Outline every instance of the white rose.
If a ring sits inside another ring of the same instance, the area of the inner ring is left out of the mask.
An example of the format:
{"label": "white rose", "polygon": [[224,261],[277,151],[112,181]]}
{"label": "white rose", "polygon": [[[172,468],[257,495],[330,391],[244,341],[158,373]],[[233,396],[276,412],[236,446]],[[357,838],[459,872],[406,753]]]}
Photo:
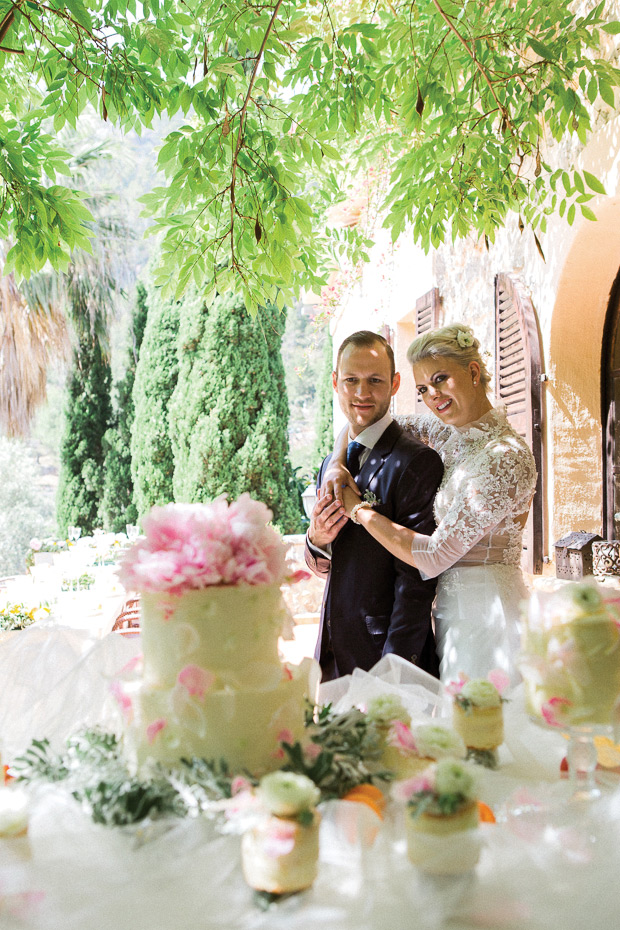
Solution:
{"label": "white rose", "polygon": [[437,795],[450,795],[459,794],[469,799],[474,799],[476,791],[476,786],[473,774],[463,763],[452,759],[443,759],[437,763],[435,771],[435,790]]}
{"label": "white rose", "polygon": [[315,807],[320,798],[320,791],[311,779],[304,775],[281,771],[277,771],[264,776],[261,780],[258,791],[261,799],[266,808],[273,814],[278,816],[291,817]]}
{"label": "white rose", "polygon": [[501,697],[496,687],[489,681],[485,679],[475,679],[466,683],[460,692],[459,696],[463,698],[467,698],[472,704],[478,707],[492,707],[499,706],[501,702]]}
{"label": "white rose", "polygon": [[442,759],[447,757],[456,758],[464,758],[466,754],[466,747],[460,736],[452,730],[438,725],[429,724],[418,727],[412,732],[419,756],[435,759]]}
{"label": "white rose", "polygon": [[367,714],[368,718],[378,725],[387,725],[397,720],[410,726],[410,716],[400,699],[396,695],[388,694],[380,694],[368,702]]}

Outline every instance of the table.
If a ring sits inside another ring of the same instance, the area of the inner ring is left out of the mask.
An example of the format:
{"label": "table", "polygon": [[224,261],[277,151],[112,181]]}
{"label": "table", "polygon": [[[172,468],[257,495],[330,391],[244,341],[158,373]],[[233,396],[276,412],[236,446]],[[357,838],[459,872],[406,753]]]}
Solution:
{"label": "table", "polygon": [[[40,930],[233,930],[380,930],[425,930],[483,928],[494,930],[617,930],[620,918],[620,791],[612,781],[601,801],[585,809],[568,804],[569,786],[557,777],[566,745],[560,733],[541,729],[525,717],[520,689],[514,690],[506,707],[506,743],[501,749],[499,771],[480,770],[481,796],[498,813],[498,823],[482,825],[484,848],[475,874],[439,879],[419,874],[405,857],[402,811],[391,805],[382,824],[368,808],[351,802],[329,802],[322,811],[320,874],[311,891],[282,901],[265,913],[257,908],[240,872],[239,836],[219,833],[211,822],[202,818],[112,830],[93,824],[61,788],[44,784],[34,797],[28,840],[0,840],[0,927]],[[139,651],[139,641],[111,634],[94,645],[70,667],[70,633],[63,634],[63,646],[46,643],[40,638],[13,648],[13,666],[36,648],[65,663],[48,692],[49,708],[41,702],[42,683],[30,682],[34,711],[17,726],[9,726],[12,752],[36,733],[58,742],[76,725],[98,719],[107,726],[113,712],[107,688],[110,675]],[[322,686],[321,699],[343,709],[386,689],[400,694],[415,720],[447,721],[448,701],[427,676],[390,656],[369,673],[360,673]],[[0,729],[8,726],[6,661],[0,665]],[[19,635],[37,637],[32,627]]]}

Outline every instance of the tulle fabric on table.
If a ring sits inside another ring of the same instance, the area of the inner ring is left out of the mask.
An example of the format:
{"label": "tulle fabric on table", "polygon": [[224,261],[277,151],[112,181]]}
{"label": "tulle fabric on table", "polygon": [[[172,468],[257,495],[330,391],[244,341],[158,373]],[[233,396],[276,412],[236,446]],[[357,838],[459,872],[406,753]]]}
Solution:
{"label": "tulle fabric on table", "polygon": [[139,641],[115,633],[95,642],[87,631],[62,628],[51,629],[45,624],[36,624],[24,630],[3,634],[0,643],[0,745],[5,762],[9,762],[27,748],[33,738],[46,738],[57,748],[61,748],[66,738],[82,727],[98,724],[110,727],[119,721],[117,707],[110,691],[110,685],[122,667],[140,651]]}

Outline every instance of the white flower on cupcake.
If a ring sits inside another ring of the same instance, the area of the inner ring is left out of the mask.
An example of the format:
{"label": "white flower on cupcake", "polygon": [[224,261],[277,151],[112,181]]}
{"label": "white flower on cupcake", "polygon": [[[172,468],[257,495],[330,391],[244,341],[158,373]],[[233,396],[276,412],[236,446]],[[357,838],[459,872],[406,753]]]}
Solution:
{"label": "white flower on cupcake", "polygon": [[261,780],[258,790],[260,801],[269,812],[279,817],[296,818],[300,815],[312,811],[320,799],[320,791],[313,781],[304,775],[290,772],[276,771],[264,776]]}
{"label": "white flower on cupcake", "polygon": [[422,757],[437,760],[448,758],[464,758],[466,754],[466,747],[460,736],[451,729],[433,724],[425,724],[415,728],[412,732],[416,745],[418,755]]}
{"label": "white flower on cupcake", "polygon": [[410,716],[399,697],[393,694],[387,693],[383,693],[378,695],[369,701],[366,712],[369,719],[378,726],[386,726],[396,721],[399,721],[406,725],[410,725]]}

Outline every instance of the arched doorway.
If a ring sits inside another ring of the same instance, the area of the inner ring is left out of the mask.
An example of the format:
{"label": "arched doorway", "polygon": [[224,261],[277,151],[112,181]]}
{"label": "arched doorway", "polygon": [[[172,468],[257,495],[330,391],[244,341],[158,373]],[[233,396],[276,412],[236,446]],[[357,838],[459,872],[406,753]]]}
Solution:
{"label": "arched doorway", "polygon": [[620,424],[617,417],[620,412],[620,271],[611,290],[603,337],[601,367],[602,406],[603,424],[603,531],[606,539],[620,539]]}

